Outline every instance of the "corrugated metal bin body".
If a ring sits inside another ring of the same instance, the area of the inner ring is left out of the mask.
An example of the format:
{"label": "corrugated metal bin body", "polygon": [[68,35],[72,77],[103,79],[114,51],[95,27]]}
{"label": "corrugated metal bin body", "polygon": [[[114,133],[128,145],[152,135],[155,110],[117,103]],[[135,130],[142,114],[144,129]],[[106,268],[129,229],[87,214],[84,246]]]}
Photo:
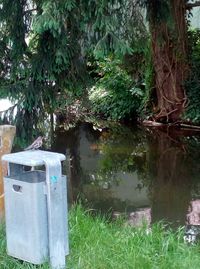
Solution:
{"label": "corrugated metal bin body", "polygon": [[48,244],[48,234],[47,205],[45,191],[45,173],[41,171],[31,171],[22,173],[13,177],[4,177],[5,199],[6,225],[7,247],[8,254],[14,257],[36,264],[40,264],[47,260],[49,255]]}

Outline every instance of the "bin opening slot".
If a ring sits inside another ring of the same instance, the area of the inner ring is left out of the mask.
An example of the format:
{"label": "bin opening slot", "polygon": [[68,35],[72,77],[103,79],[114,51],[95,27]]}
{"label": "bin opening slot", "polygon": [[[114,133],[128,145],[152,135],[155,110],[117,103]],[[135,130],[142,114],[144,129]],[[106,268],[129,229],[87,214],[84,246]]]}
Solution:
{"label": "bin opening slot", "polygon": [[13,190],[16,192],[22,192],[22,186],[18,185],[13,184],[15,185],[13,185]]}

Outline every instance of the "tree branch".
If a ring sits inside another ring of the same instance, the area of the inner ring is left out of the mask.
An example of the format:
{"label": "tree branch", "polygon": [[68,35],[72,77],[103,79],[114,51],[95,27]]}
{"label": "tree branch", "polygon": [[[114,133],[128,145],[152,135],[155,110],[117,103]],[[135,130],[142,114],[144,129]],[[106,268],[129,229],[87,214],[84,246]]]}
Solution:
{"label": "tree branch", "polygon": [[31,13],[38,10],[36,9],[38,8],[34,8],[32,9],[26,10],[24,11],[24,15],[27,13]]}
{"label": "tree branch", "polygon": [[194,7],[199,7],[200,5],[200,1],[196,1],[195,3],[190,3],[186,4],[186,9],[190,9]]}

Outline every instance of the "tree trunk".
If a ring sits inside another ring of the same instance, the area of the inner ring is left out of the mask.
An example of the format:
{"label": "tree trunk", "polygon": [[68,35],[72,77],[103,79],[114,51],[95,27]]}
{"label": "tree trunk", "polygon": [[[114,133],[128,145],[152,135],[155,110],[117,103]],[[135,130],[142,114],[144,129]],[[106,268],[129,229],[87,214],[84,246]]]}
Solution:
{"label": "tree trunk", "polygon": [[170,0],[170,19],[167,21],[155,22],[154,18],[151,18],[150,26],[152,38],[152,46],[153,60],[155,75],[155,86],[157,101],[156,99],[154,120],[161,122],[174,122],[179,121],[182,113],[186,106],[187,100],[184,88],[184,82],[187,76],[188,71],[187,58],[187,37],[186,14],[185,0]]}

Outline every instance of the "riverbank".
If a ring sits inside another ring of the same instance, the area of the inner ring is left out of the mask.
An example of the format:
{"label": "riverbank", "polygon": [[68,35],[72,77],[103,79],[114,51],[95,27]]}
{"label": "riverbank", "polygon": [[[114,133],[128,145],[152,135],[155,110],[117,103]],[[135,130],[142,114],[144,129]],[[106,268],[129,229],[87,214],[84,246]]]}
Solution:
{"label": "riverbank", "polygon": [[[140,269],[156,268],[163,269],[175,268],[180,269],[188,268],[193,269],[199,268],[199,258],[200,245],[188,245],[183,242],[183,230],[179,229],[178,231],[174,232],[164,229],[163,225],[159,224],[153,225],[151,232],[147,233],[145,229],[137,229],[129,226],[125,226],[122,220],[110,224],[104,217],[91,217],[91,211],[85,211],[79,205],[71,209],[69,214],[70,232],[70,254],[67,260],[67,268],[72,269]],[[40,266],[36,266],[24,263],[6,255],[6,244],[4,227],[1,227],[0,234],[0,269],[45,269],[49,268],[47,264]]]}

